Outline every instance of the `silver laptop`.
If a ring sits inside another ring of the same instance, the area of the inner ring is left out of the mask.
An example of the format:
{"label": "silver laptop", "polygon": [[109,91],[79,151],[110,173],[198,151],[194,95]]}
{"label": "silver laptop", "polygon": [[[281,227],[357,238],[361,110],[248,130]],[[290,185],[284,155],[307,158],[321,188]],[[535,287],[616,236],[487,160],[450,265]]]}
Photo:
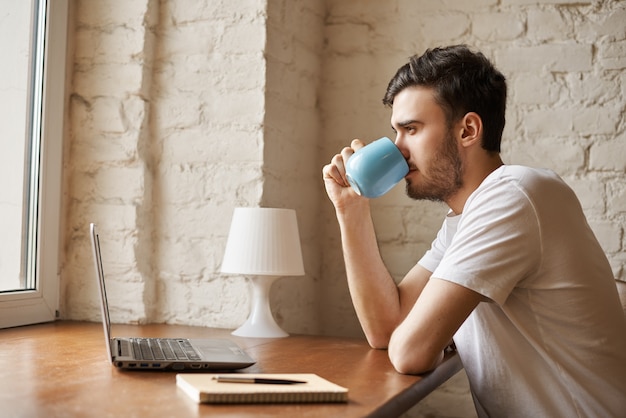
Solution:
{"label": "silver laptop", "polygon": [[99,237],[95,224],[90,223],[90,233],[97,279],[99,283],[99,291],[101,298],[101,308],[107,352],[112,364],[123,369],[146,370],[172,370],[176,371],[187,370],[233,370],[247,367],[255,363],[236,343],[226,339],[151,338],[133,337],[111,338],[111,327],[100,246]]}

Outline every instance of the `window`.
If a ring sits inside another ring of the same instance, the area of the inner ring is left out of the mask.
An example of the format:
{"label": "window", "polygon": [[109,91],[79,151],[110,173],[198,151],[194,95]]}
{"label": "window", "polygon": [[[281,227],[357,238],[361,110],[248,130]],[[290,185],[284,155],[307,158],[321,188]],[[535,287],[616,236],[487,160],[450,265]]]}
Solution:
{"label": "window", "polygon": [[0,0],[0,41],[3,58],[0,64],[0,175],[3,179],[0,188],[0,307],[0,328],[54,320],[58,303],[58,276],[62,142],[63,135],[65,62],[68,0],[38,0],[24,1]]}

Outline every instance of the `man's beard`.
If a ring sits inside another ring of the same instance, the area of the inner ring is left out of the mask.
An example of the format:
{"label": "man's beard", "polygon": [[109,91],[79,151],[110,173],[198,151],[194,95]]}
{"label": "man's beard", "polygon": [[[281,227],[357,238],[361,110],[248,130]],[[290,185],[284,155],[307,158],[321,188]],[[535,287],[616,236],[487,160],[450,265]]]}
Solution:
{"label": "man's beard", "polygon": [[444,201],[456,193],[462,187],[463,183],[462,175],[463,165],[457,147],[456,141],[449,129],[441,146],[437,152],[430,165],[428,172],[420,172],[421,181],[418,183],[412,183],[408,178],[406,181],[406,193],[410,198],[418,200]]}

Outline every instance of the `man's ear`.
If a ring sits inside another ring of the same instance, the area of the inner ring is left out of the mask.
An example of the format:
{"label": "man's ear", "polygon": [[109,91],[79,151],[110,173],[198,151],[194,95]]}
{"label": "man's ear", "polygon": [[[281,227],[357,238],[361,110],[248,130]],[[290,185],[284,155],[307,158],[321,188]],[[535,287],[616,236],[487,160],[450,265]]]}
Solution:
{"label": "man's ear", "polygon": [[482,140],[483,133],[483,129],[482,120],[478,114],[474,112],[468,112],[462,119],[459,127],[460,131],[461,145],[465,147],[478,143],[479,145]]}

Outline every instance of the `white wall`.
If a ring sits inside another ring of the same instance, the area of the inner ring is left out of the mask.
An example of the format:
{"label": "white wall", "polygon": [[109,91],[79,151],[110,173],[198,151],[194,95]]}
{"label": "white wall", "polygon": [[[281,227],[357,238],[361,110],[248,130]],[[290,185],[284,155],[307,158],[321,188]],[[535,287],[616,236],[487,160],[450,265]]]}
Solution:
{"label": "white wall", "polygon": [[[73,319],[99,319],[87,232],[88,221],[96,221],[101,227],[106,270],[110,279],[114,320],[125,322],[170,322],[233,328],[246,318],[249,297],[245,279],[218,273],[234,206],[287,206],[297,209],[307,276],[277,281],[272,298],[278,322],[291,332],[357,335],[361,333],[347,292],[336,223],[321,180],[321,167],[355,136],[368,141],[391,133],[388,112],[380,102],[389,78],[410,56],[432,46],[464,42],[483,50],[509,78],[510,96],[503,151],[506,162],[552,167],[575,188],[618,278],[626,280],[623,224],[626,216],[624,91],[626,87],[626,2],[490,0],[451,1],[241,0],[230,1],[78,0],[73,2],[74,50],[69,133],[66,144],[65,231],[62,316]],[[399,279],[427,249],[446,210],[443,205],[409,201],[401,186],[373,203],[380,248],[393,275]]]}
{"label": "white wall", "polygon": [[90,220],[99,223],[114,321],[181,323],[233,328],[246,320],[250,291],[244,277],[222,275],[219,270],[233,209],[237,206],[289,207],[297,210],[307,276],[278,280],[272,295],[275,317],[289,331],[318,333],[316,281],[320,271],[316,225],[319,181],[315,157],[318,145],[317,85],[320,78],[323,17],[322,1],[271,1],[271,5],[257,1],[135,1],[114,0],[101,2],[75,1],[73,10],[75,23],[71,126],[66,155],[67,229],[63,285],[65,318],[97,320],[96,292],[86,228]]}
{"label": "white wall", "polygon": [[[626,214],[626,2],[614,0],[593,1],[589,0],[477,0],[436,2],[427,0],[357,1],[329,0],[325,34],[327,40],[321,94],[321,104],[326,135],[322,160],[326,160],[356,137],[369,141],[384,135],[394,137],[389,124],[390,111],[380,104],[388,82],[398,68],[408,61],[408,57],[429,47],[465,43],[483,51],[508,78],[509,92],[507,119],[503,142],[504,162],[551,168],[565,178],[578,194],[592,227],[609,258],[617,279],[626,280],[626,237],[624,232]],[[383,259],[394,276],[399,280],[429,247],[447,208],[439,204],[411,201],[404,194],[403,185],[398,185],[391,194],[373,202],[373,213]],[[348,296],[343,265],[339,258],[340,244],[334,215],[328,203],[324,212],[326,227],[323,270],[323,329],[328,333],[350,334],[360,332]]]}
{"label": "white wall", "polygon": [[270,0],[267,7],[267,42],[265,56],[267,60],[265,94],[265,118],[263,124],[263,174],[264,182],[261,206],[291,207],[297,210],[306,276],[282,279],[276,282],[271,303],[275,317],[286,329],[304,333],[321,333],[321,323],[319,319],[319,283],[322,267],[320,260],[322,237],[319,232],[319,212],[323,190],[317,160],[322,135],[318,94],[321,77],[323,46],[324,0]]}

